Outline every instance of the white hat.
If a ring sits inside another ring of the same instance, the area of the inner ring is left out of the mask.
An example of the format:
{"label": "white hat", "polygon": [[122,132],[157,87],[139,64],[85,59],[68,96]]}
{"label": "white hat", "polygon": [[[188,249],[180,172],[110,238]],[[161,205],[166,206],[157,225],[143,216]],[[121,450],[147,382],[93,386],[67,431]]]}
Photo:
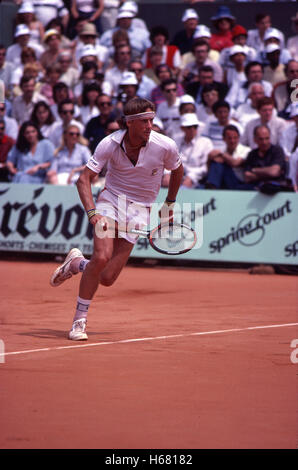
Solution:
{"label": "white hat", "polygon": [[180,104],[187,104],[192,103],[190,104],[195,104],[195,100],[194,99],[191,95],[187,94],[185,94],[180,97]]}
{"label": "white hat", "polygon": [[14,36],[17,37],[18,37],[22,35],[30,35],[30,30],[27,25],[23,24],[18,24],[20,25],[17,25]]}
{"label": "white hat", "polygon": [[161,120],[161,119],[156,116],[155,116],[153,120],[153,124],[160,128],[162,131],[164,128],[163,124]]}
{"label": "white hat", "polygon": [[182,115],[180,121],[181,127],[197,126],[200,124],[196,114],[194,113],[187,113]]}
{"label": "white hat", "polygon": [[61,35],[59,31],[53,28],[50,29],[45,31],[44,38],[43,36],[43,41],[46,42],[49,38],[53,36],[57,36],[60,37]]}
{"label": "white hat", "polygon": [[199,20],[199,16],[195,10],[191,8],[188,9],[187,8],[183,14],[181,21],[184,22],[188,20],[189,19],[195,19]]}
{"label": "white hat", "polygon": [[270,44],[266,46],[265,51],[267,54],[270,53],[277,51],[275,50],[280,50],[280,46],[276,44]]}
{"label": "white hat", "polygon": [[194,33],[193,38],[194,39],[205,37],[211,38],[211,33],[209,28],[207,26],[203,25],[198,25]]}
{"label": "white hat", "polygon": [[72,126],[76,126],[79,129],[81,134],[83,134],[84,130],[84,128],[83,124],[76,120],[77,119],[73,119],[69,122],[68,127]]}
{"label": "white hat", "polygon": [[245,56],[247,55],[245,49],[240,45],[235,45],[231,47],[229,51],[229,57],[231,57],[233,55],[240,53],[245,55]]}
{"label": "white hat", "polygon": [[117,19],[126,18],[134,18],[135,14],[132,11],[128,10],[124,10],[120,11],[120,9],[117,15]]}
{"label": "white hat", "polygon": [[90,44],[88,44],[83,47],[81,52],[80,55],[80,59],[87,56],[96,56],[97,58],[97,52],[94,46]]}
{"label": "white hat", "polygon": [[121,79],[120,84],[120,86],[127,85],[138,85],[138,82],[136,76],[134,72],[124,72]]}
{"label": "white hat", "polygon": [[119,12],[125,11],[129,11],[133,13],[135,17],[138,13],[138,6],[136,2],[134,1],[125,1],[121,6],[119,9]]}
{"label": "white hat", "polygon": [[271,38],[275,38],[279,40],[279,41],[281,40],[281,36],[279,30],[275,28],[268,28],[265,33],[264,36],[264,41],[265,41]]}
{"label": "white hat", "polygon": [[290,117],[294,117],[298,116],[298,101],[291,103],[290,112]]}
{"label": "white hat", "polygon": [[22,3],[17,13],[21,14],[26,13],[34,13],[34,6],[29,2],[26,2]]}

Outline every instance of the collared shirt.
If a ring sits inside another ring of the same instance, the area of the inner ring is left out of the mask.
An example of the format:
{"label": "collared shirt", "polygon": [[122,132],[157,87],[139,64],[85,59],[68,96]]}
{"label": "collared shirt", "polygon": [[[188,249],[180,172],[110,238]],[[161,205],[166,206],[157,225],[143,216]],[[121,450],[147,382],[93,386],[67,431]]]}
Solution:
{"label": "collared shirt", "polygon": [[[226,96],[226,99],[232,107],[237,108],[240,104],[245,103],[248,99],[248,82],[241,83],[236,81],[230,88],[229,92]],[[273,87],[271,83],[265,80],[261,80],[260,84],[262,84],[264,89],[265,96],[270,97],[272,93]]]}
{"label": "collared shirt", "polygon": [[[202,132],[202,135],[208,137],[212,142],[215,149],[218,149],[224,151],[226,146],[225,142],[223,139],[223,134],[224,126],[220,125],[217,119],[213,121],[209,121],[206,125]],[[242,134],[243,130],[242,126],[236,121],[232,119],[230,119],[228,123],[230,125],[234,125],[238,128],[240,135]]]}
{"label": "collared shirt", "polygon": [[181,154],[182,161],[184,169],[184,174],[190,178],[195,185],[207,174],[207,170],[208,155],[211,150],[213,150],[213,145],[210,139],[205,137],[201,137],[199,133],[197,136],[189,142],[186,142],[184,138],[178,143],[178,147]]}
{"label": "collared shirt", "polygon": [[98,145],[94,154],[88,162],[87,167],[98,174],[107,163],[107,171],[105,183],[106,188],[112,193],[116,195],[125,195],[130,201],[147,205],[151,205],[155,200],[160,189],[162,176],[164,169],[171,170],[177,169],[181,164],[181,158],[176,143],[171,139],[155,131],[151,131],[149,140],[145,146],[140,149],[138,160],[135,166],[130,160],[121,145],[127,130],[119,130],[104,138]]}
{"label": "collared shirt", "polygon": [[[252,30],[248,30],[247,45],[252,47],[256,50],[259,51],[264,49],[265,47],[264,41],[261,38],[259,34],[259,30],[257,29],[250,29]],[[280,43],[281,49],[284,48],[285,42],[284,38],[284,34],[279,30],[280,38]]]}
{"label": "collared shirt", "polygon": [[275,165],[280,166],[282,172],[280,177],[275,179],[279,179],[283,177],[285,173],[286,167],[285,158],[283,150],[279,145],[271,145],[263,157],[259,156],[259,149],[257,148],[253,149],[248,155],[246,159],[244,167],[244,171],[249,171],[253,168],[260,168],[269,167]]}
{"label": "collared shirt", "polygon": [[177,97],[175,103],[172,105],[170,107],[166,101],[160,103],[157,109],[156,116],[163,122],[164,130],[167,136],[173,138],[181,131],[180,126],[180,115],[179,111],[180,99],[181,98]]}
{"label": "collared shirt", "polygon": [[75,168],[85,165],[91,157],[91,153],[89,149],[85,146],[78,143],[77,142],[70,156],[69,154],[69,150],[65,147],[61,149],[53,159],[50,169],[54,171],[58,174],[59,173],[69,173]]}
{"label": "collared shirt", "polygon": [[[267,126],[270,130],[270,138],[271,144],[277,145],[280,141],[283,132],[287,126],[287,122],[283,119],[278,117],[273,116],[267,124]],[[248,145],[249,147],[253,149],[257,147],[257,145],[254,140],[254,128],[259,125],[262,125],[260,116],[259,118],[249,121],[245,127],[243,134],[241,137],[241,141],[244,145]]]}
{"label": "collared shirt", "polygon": [[282,147],[285,153],[286,157],[288,157],[288,159],[294,150],[294,146],[298,135],[298,127],[297,127],[295,122],[293,122],[282,131],[280,141],[279,143]]}

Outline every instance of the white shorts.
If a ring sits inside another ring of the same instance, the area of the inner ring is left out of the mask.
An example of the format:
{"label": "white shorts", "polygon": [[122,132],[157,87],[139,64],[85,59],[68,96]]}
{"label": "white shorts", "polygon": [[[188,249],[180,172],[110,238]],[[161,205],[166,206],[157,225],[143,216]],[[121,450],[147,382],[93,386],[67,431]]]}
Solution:
{"label": "white shorts", "polygon": [[100,194],[96,204],[96,208],[102,216],[108,217],[117,222],[120,227],[126,227],[126,231],[118,231],[118,236],[125,239],[134,245],[138,239],[138,235],[128,233],[130,229],[141,229],[150,225],[150,206],[145,206],[139,203],[136,203],[129,200],[124,195],[118,196],[112,193],[106,187]]}

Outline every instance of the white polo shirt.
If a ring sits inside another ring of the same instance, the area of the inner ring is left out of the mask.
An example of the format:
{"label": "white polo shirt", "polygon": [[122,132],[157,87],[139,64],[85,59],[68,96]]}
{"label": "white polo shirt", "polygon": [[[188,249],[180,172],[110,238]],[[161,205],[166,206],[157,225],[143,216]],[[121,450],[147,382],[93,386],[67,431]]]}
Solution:
{"label": "white polo shirt", "polygon": [[176,143],[171,139],[152,130],[149,140],[145,146],[141,148],[137,162],[135,166],[129,159],[123,149],[120,145],[123,140],[126,130],[119,130],[104,138],[97,146],[94,154],[88,162],[87,167],[98,174],[107,163],[107,172],[105,182],[105,187],[112,193],[118,196],[125,195],[130,201],[147,205],[151,205],[155,200],[160,189],[162,176],[164,169],[171,170],[177,169],[181,165],[181,160]]}

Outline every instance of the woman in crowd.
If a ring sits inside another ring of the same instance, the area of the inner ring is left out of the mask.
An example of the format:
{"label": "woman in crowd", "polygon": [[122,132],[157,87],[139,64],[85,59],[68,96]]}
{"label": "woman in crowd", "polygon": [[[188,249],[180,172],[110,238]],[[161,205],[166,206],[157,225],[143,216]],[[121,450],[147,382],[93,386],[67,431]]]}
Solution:
{"label": "woman in crowd", "polygon": [[81,119],[84,125],[85,126],[90,119],[99,115],[100,111],[97,105],[97,100],[101,92],[100,87],[97,82],[92,82],[84,85],[82,96],[82,106],[80,107],[81,115]]}
{"label": "woman in crowd", "polygon": [[53,114],[49,105],[44,101],[40,101],[35,104],[31,117],[31,120],[39,129],[41,133],[44,138],[48,138],[51,131],[56,120]]}
{"label": "woman in crowd", "polygon": [[53,145],[48,139],[44,139],[37,125],[31,121],[25,121],[20,128],[16,143],[9,153],[7,161],[7,166],[9,171],[12,176],[12,182],[17,183],[44,183],[46,178],[46,173],[51,164],[54,154],[54,149]]}
{"label": "woman in crowd", "polygon": [[70,124],[65,130],[63,136],[63,143],[55,152],[55,156],[47,175],[49,184],[74,184],[83,170],[87,162],[91,156],[91,153],[86,144],[87,143],[81,136],[79,127],[74,124]]}

